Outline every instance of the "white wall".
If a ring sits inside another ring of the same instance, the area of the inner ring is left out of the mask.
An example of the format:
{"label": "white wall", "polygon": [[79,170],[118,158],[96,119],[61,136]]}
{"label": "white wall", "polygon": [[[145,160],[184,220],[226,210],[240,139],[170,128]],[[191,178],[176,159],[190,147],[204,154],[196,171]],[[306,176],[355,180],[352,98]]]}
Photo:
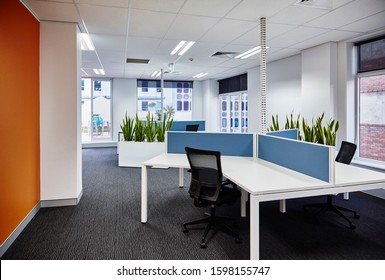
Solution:
{"label": "white wall", "polygon": [[203,97],[204,95],[201,81],[194,81],[193,84],[192,106],[192,120],[204,120],[203,113]]}
{"label": "white wall", "polygon": [[301,55],[302,59],[302,77],[301,81],[302,103],[302,116],[303,116],[310,121],[313,117],[315,118],[325,113],[324,121],[326,121],[337,116],[337,43],[329,43],[304,50]]}
{"label": "white wall", "polygon": [[[286,116],[293,112],[296,117],[301,111],[301,55],[297,55],[291,57],[272,62],[267,64],[267,96],[266,100],[267,104],[267,126],[271,126],[271,117],[278,114],[279,121],[282,127],[284,125]],[[261,132],[261,124],[260,122],[261,116],[259,88],[260,82],[259,71],[259,67],[248,70],[248,74],[249,122],[249,132]]]}
{"label": "white wall", "polygon": [[343,139],[354,143],[355,139],[355,91],[355,73],[353,49],[353,44],[346,42],[338,42],[338,61],[337,76],[338,80],[337,103],[337,118],[340,123],[340,128],[337,134],[337,143],[340,143]]}
{"label": "white wall", "polygon": [[214,132],[218,132],[220,128],[219,127],[219,93],[218,95],[219,89],[218,82],[215,80],[206,80],[202,82],[202,89],[203,99],[202,97],[203,105],[203,120],[205,120],[206,131]]}
{"label": "white wall", "polygon": [[[41,21],[40,26],[40,122],[41,194],[42,206],[71,205],[76,204],[82,193],[82,183],[80,113],[81,100],[80,91],[80,48],[79,31],[75,23],[52,22]],[[48,204],[49,200],[53,204]]]}
{"label": "white wall", "polygon": [[113,141],[118,141],[118,132],[121,131],[120,126],[122,122],[126,112],[129,117],[135,117],[137,108],[137,79],[130,79],[114,78],[112,82],[112,88],[113,128]]}

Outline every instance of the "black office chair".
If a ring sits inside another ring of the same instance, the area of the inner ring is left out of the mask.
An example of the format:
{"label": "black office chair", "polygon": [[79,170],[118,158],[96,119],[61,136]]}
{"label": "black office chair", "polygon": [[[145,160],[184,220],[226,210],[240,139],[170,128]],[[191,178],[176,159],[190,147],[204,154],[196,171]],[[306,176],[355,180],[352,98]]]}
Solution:
{"label": "black office chair", "polygon": [[199,124],[190,124],[186,125],[186,131],[197,132],[199,127]]}
{"label": "black office chair", "polygon": [[[201,150],[188,147],[185,147],[186,152],[190,166],[191,180],[189,191],[190,196],[194,199],[194,205],[197,207],[206,207],[210,206],[210,214],[205,218],[189,222],[183,224],[183,232],[185,233],[189,232],[187,226],[207,223],[204,232],[200,246],[202,248],[207,248],[206,239],[207,235],[211,228],[214,227],[234,237],[239,244],[242,241],[238,233],[232,230],[224,221],[233,219],[226,217],[221,217],[216,215],[216,206],[220,206],[223,204],[233,204],[240,196],[240,192],[233,183],[233,187],[228,187],[224,185],[221,166],[220,152],[216,151]],[[231,182],[227,180],[224,182],[231,184]]]}
{"label": "black office chair", "polygon": [[[334,195],[327,195],[327,202],[325,203],[311,204],[302,206],[306,211],[308,207],[317,208],[321,208],[319,212],[316,213],[315,217],[318,222],[318,216],[327,211],[332,211],[334,212],[344,219],[349,223],[349,229],[355,229],[356,227],[351,221],[351,220],[344,215],[341,211],[349,212],[354,214],[354,218],[358,219],[360,217],[356,211],[340,206],[333,204],[333,199]],[[335,161],[346,164],[350,164],[354,156],[357,146],[353,143],[342,141],[340,149],[336,157]]]}

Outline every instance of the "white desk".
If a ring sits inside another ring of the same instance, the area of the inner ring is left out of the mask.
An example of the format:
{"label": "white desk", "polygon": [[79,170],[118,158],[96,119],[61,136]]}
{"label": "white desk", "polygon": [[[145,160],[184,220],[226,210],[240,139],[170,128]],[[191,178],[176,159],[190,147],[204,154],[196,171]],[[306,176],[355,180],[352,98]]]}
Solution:
{"label": "white desk", "polygon": [[[385,188],[385,173],[377,172],[344,164],[336,163],[335,170],[336,181],[334,185],[322,181],[259,159],[254,158],[223,156],[221,158],[223,175],[234,182],[241,188],[250,194],[250,259],[259,259],[259,202],[266,201],[304,197],[358,191],[381,188]],[[163,154],[142,163],[142,192],[141,223],[147,223],[147,168],[154,166],[164,167],[185,168],[189,168],[188,160],[185,154]]]}

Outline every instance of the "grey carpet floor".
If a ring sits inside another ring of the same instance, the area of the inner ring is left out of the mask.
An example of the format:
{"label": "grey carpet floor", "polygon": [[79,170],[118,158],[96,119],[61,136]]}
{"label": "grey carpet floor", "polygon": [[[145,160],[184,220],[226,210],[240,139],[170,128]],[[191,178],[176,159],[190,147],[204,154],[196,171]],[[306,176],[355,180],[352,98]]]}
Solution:
{"label": "grey carpet floor", "polygon": [[[68,259],[72,260],[87,259],[118,259],[135,260],[180,259],[184,260],[195,259],[249,259],[249,218],[239,218],[239,204],[220,207],[217,214],[231,216],[237,220],[237,229],[243,238],[243,243],[239,244],[235,243],[232,237],[220,232],[210,235],[207,249],[199,248],[202,230],[192,230],[187,234],[182,234],[182,223],[199,218],[204,214],[205,210],[194,207],[186,188],[178,188],[178,169],[149,169],[148,223],[144,225],[140,222],[140,168],[117,168],[117,156],[115,148],[83,149],[83,196],[78,206],[49,208],[42,208],[23,231],[1,259]],[[331,213],[326,213],[319,224],[315,223],[311,216],[302,210],[302,204],[324,201],[324,197],[287,200],[288,211],[284,215],[278,211],[278,201],[261,203],[261,221],[260,242],[262,259],[385,259],[385,201],[362,193],[352,193],[349,202],[338,198],[339,204],[356,209],[362,217],[355,221],[357,228],[353,230],[348,229],[340,218]],[[185,176],[186,187],[190,178],[186,171]]]}

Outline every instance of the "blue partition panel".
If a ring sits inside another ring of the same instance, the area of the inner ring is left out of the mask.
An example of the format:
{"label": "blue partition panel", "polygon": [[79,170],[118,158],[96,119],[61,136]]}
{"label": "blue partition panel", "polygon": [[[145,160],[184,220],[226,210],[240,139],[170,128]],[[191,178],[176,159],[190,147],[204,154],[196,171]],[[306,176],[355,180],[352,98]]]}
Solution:
{"label": "blue partition panel", "polygon": [[283,138],[265,135],[258,135],[258,158],[265,160],[302,173],[330,183],[331,176],[329,166],[330,158],[329,146],[319,145],[301,141],[290,140]]}
{"label": "blue partition panel", "polygon": [[298,138],[298,130],[296,129],[290,129],[286,130],[283,130],[268,132],[267,135],[275,136],[284,138],[297,140]]}
{"label": "blue partition panel", "polygon": [[186,125],[188,125],[199,124],[198,131],[205,131],[205,121],[174,121],[170,129],[170,131],[186,131]]}
{"label": "blue partition panel", "polygon": [[185,146],[200,149],[220,151],[221,155],[232,156],[238,156],[253,157],[253,134],[213,133],[187,132],[173,132],[169,131],[167,135],[167,153],[185,153]]}

